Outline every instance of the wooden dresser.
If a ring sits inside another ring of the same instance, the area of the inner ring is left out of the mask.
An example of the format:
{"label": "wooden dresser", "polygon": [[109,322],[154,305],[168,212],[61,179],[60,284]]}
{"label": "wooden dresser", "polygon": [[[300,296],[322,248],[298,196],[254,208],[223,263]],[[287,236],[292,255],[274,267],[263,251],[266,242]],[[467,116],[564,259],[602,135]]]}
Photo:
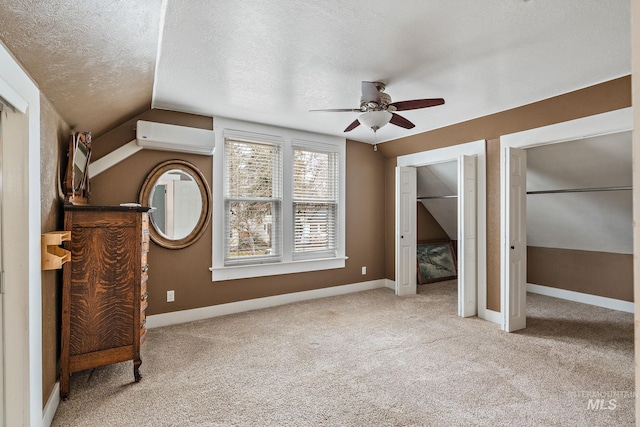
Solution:
{"label": "wooden dresser", "polygon": [[64,229],[71,232],[71,240],[65,243],[65,248],[71,251],[71,260],[63,268],[60,395],[64,399],[68,398],[70,375],[74,372],[115,363],[133,360],[134,379],[137,383],[140,378],[139,368],[141,364],[140,349],[146,338],[145,313],[147,306],[147,253],[149,249],[148,215],[146,207],[109,207],[66,204],[64,208]]}

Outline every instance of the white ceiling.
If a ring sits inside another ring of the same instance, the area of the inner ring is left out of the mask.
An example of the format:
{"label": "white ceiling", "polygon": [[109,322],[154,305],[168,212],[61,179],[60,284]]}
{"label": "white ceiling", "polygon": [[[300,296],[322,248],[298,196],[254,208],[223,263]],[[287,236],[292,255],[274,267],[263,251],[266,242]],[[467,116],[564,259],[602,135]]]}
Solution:
{"label": "white ceiling", "polygon": [[[384,0],[294,1],[288,0],[250,1],[168,0],[154,90],[153,106],[228,117],[339,135],[358,113],[308,113],[309,109],[359,107],[360,81],[383,81],[394,101],[433,97],[445,97],[446,105],[401,113],[417,125],[411,131],[388,124],[377,133],[378,142],[422,132],[540,100],[630,73],[630,4],[628,0],[408,0],[392,1]],[[348,134],[349,138],[369,142],[375,142],[373,132],[361,126]]]}
{"label": "white ceiling", "polygon": [[[382,80],[394,101],[435,97],[445,98],[446,105],[401,113],[417,125],[410,131],[388,124],[377,133],[377,143],[406,136],[522,105],[630,74],[630,0],[365,0],[296,1],[292,0],[50,0],[46,2],[3,0],[0,4],[0,38],[27,69],[66,121],[99,134],[136,114],[146,106],[247,120],[337,135],[356,118],[357,113],[308,113],[309,109],[359,107],[360,81]],[[352,139],[374,143],[374,134],[360,126],[346,136]]]}

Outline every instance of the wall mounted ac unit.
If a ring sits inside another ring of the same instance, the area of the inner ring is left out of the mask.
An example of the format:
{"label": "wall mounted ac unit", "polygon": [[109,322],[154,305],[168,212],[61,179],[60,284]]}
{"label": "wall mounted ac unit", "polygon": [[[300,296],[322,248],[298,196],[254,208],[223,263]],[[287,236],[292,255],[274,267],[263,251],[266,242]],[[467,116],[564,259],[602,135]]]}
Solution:
{"label": "wall mounted ac unit", "polygon": [[173,125],[139,120],[136,126],[136,137],[137,145],[148,149],[172,151],[205,155],[213,155],[215,144],[214,135],[214,131],[210,130]]}

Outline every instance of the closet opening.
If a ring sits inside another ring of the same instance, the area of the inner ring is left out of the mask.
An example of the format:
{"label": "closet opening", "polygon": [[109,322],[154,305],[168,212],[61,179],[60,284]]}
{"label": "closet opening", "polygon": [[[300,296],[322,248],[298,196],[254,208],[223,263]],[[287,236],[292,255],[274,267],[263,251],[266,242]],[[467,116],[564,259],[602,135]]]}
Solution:
{"label": "closet opening", "polygon": [[625,109],[502,137],[501,144],[505,154],[502,166],[502,231],[503,235],[502,260],[502,309],[504,330],[513,331],[526,328],[528,316],[538,319],[554,315],[548,311],[532,310],[527,304],[527,298],[545,299],[533,295],[544,295],[625,312],[633,312],[632,169],[632,141],[629,110]]}
{"label": "closet opening", "polygon": [[452,293],[458,294],[458,223],[459,219],[458,204],[458,160],[454,160],[435,164],[417,167],[416,233],[417,243],[417,273],[418,293],[446,296]]}
{"label": "closet opening", "polygon": [[[463,144],[398,157],[396,172],[396,254],[395,289],[398,296],[416,294],[419,277],[418,266],[418,243],[438,237],[442,238],[444,246],[440,249],[442,253],[452,253],[451,257],[457,266],[457,293],[458,315],[462,317],[477,316],[498,323],[498,313],[486,309],[486,213],[486,167],[485,140],[480,140]],[[417,218],[420,214],[420,221],[433,224],[438,223],[426,209],[418,198],[418,169],[423,174],[430,175],[432,180],[439,181],[440,193],[422,193],[429,190],[421,189],[420,197],[439,197],[425,200],[449,200],[455,207],[452,214],[440,215],[444,217],[449,216],[446,226],[456,238],[452,239],[441,224],[436,227],[418,229]],[[448,223],[452,219],[457,225],[457,232],[452,230]]]}

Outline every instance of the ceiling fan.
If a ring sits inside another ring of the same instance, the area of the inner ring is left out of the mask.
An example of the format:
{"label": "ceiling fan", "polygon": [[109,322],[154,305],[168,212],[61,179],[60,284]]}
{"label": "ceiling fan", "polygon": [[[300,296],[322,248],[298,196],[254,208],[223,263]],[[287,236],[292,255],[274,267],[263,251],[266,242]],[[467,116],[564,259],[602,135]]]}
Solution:
{"label": "ceiling fan", "polygon": [[394,112],[425,108],[444,104],[446,102],[441,98],[434,98],[410,100],[395,102],[391,102],[391,98],[388,94],[384,93],[385,88],[385,84],[380,82],[374,82],[362,81],[361,86],[362,94],[359,108],[343,109],[329,109],[309,110],[313,112],[319,111],[328,112],[358,112],[362,114],[347,127],[343,132],[349,132],[362,124],[375,132],[388,123],[391,123],[406,129],[410,129],[416,126],[413,123]]}

